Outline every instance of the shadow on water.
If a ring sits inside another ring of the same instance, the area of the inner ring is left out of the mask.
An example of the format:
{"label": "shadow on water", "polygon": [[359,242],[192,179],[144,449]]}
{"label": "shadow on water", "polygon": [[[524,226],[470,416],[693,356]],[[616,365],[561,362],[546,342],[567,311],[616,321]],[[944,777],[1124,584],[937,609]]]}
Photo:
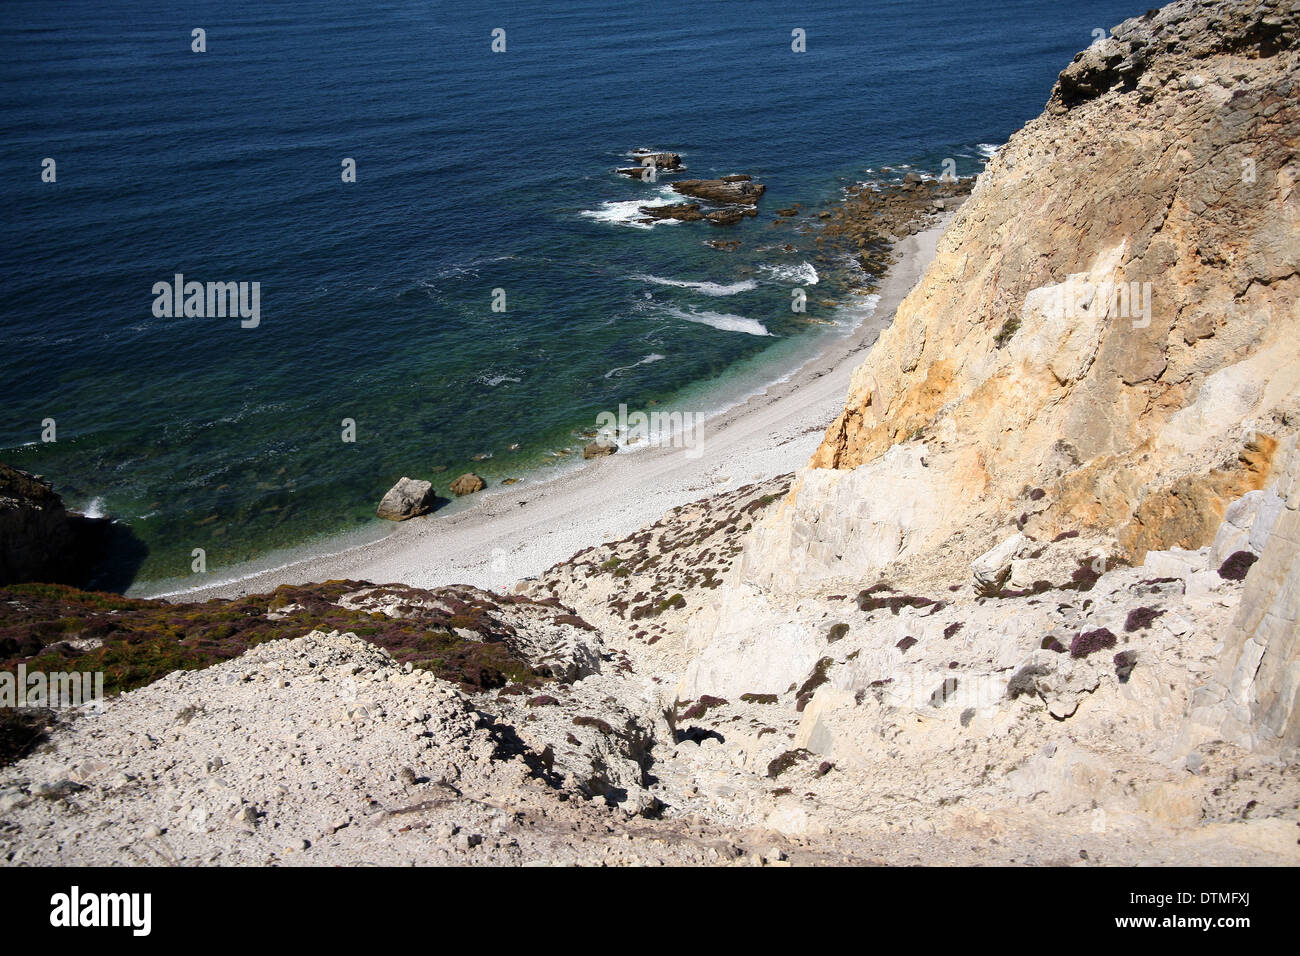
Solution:
{"label": "shadow on water", "polygon": [[147,546],[126,524],[105,518],[93,518],[70,514],[69,521],[76,537],[76,549],[79,559],[67,583],[91,590],[112,592],[122,594],[130,587],[149,552]]}

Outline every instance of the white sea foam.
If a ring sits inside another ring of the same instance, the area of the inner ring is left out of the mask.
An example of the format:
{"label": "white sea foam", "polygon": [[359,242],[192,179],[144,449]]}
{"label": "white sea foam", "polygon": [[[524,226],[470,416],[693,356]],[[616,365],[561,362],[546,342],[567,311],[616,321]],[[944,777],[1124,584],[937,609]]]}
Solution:
{"label": "white sea foam", "polygon": [[657,353],[653,353],[646,356],[631,365],[612,369],[603,375],[607,379],[623,372],[639,366],[649,364],[663,360],[665,356]]}
{"label": "white sea foam", "polygon": [[514,261],[520,258],[511,254],[501,256],[480,256],[472,257],[445,265],[438,269],[430,276],[417,277],[397,290],[398,295],[418,290],[432,300],[440,300],[451,280],[466,278],[479,278],[485,270],[495,270],[499,268],[499,263]]}
{"label": "white sea foam", "polygon": [[650,218],[640,212],[640,207],[669,204],[680,201],[683,197],[662,186],[656,194],[637,199],[602,203],[595,209],[582,211],[579,215],[586,218],[615,225],[644,229],[649,229],[661,224],[675,224],[680,221],[673,219],[652,219],[647,222],[640,221]]}
{"label": "white sea foam", "polygon": [[82,510],[82,514],[90,518],[102,518],[106,516],[105,509],[105,504],[102,497],[94,497]]}
{"label": "white sea foam", "polygon": [[744,280],[729,284],[723,284],[709,281],[697,282],[665,278],[644,274],[633,274],[630,278],[662,285],[692,289],[713,296],[729,296],[756,288],[757,284],[754,280]]}
{"label": "white sea foam", "polygon": [[667,314],[694,323],[706,325],[722,331],[740,332],[757,336],[767,336],[771,334],[760,322],[743,316],[706,311],[702,312],[693,309],[689,311],[673,308],[665,310]]}
{"label": "white sea foam", "polygon": [[485,372],[476,377],[475,382],[490,387],[495,387],[506,382],[518,383],[522,381],[521,378],[498,372]]}
{"label": "white sea foam", "polygon": [[998,144],[977,144],[977,149],[981,155],[988,159],[992,158],[997,153],[1001,147]]}
{"label": "white sea foam", "polygon": [[[503,262],[512,261],[520,257],[512,255],[504,255],[488,256],[484,255],[472,257],[445,265],[434,274],[434,281],[463,275],[478,276],[484,268]],[[423,280],[419,280],[420,284],[424,284]]]}
{"label": "white sea foam", "polygon": [[795,265],[784,264],[780,265],[764,264],[759,267],[774,279],[791,282],[800,285],[810,285],[819,283],[819,276],[815,267],[810,263],[805,261]]}
{"label": "white sea foam", "polygon": [[602,203],[599,208],[592,210],[585,210],[580,213],[582,217],[610,224],[645,229],[649,229],[659,224],[675,223],[679,220],[665,219],[645,222],[639,221],[646,218],[640,211],[640,207],[647,204],[644,200],[632,200],[634,201],[611,202]]}
{"label": "white sea foam", "polygon": [[859,327],[864,320],[876,313],[880,300],[880,295],[872,293],[853,297],[850,301],[837,309],[834,320],[836,325],[846,332],[851,331]]}

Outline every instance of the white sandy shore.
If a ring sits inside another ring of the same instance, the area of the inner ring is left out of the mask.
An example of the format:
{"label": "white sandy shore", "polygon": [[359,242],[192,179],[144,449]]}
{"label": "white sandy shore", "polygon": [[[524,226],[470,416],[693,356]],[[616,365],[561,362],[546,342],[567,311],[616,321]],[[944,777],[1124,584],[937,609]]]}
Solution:
{"label": "white sandy shore", "polygon": [[705,422],[702,446],[692,458],[681,448],[654,448],[600,459],[548,481],[523,484],[481,493],[472,506],[451,514],[434,514],[402,523],[381,540],[328,556],[315,556],[231,582],[166,595],[174,600],[230,597],[273,590],[277,585],[347,578],[425,587],[459,583],[506,591],[520,579],[537,574],[586,547],[625,536],[661,518],[670,508],[758,480],[790,472],[804,466],[820,443],[825,429],[843,408],[851,374],[934,257],[937,240],[948,217],[929,229],[903,240],[895,248],[897,261],[881,283],[877,311],[850,335],[837,338],[790,377]]}

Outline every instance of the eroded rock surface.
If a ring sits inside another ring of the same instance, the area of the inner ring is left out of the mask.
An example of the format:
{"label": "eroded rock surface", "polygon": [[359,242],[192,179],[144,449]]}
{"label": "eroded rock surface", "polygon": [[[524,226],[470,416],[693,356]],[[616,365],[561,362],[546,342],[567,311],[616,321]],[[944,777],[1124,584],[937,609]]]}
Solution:
{"label": "eroded rock surface", "polygon": [[[1074,530],[1115,533],[1131,561],[1150,549],[1209,545],[1229,502],[1269,483],[1277,441],[1293,431],[1298,411],[1300,210],[1294,189],[1300,133],[1293,3],[1177,3],[1150,20],[1130,21],[1113,31],[1129,45],[1154,29],[1158,38],[1142,46],[1140,80],[1083,79],[1088,62],[1113,59],[1122,40],[1104,40],[1063,74],[1052,103],[1071,102],[1031,122],[998,152],[942,239],[936,262],[855,376],[846,407],[813,462],[814,468],[852,471],[876,461],[900,443],[923,444],[929,483],[951,510],[935,534],[919,518],[907,548],[936,549],[952,524],[1028,520],[1023,529],[1043,539]],[[1040,489],[1046,505],[1025,510],[1022,494]],[[816,507],[795,502],[788,523]],[[1098,86],[1096,95],[1082,96],[1080,84]]]}
{"label": "eroded rock surface", "polygon": [[702,180],[692,179],[679,181],[672,184],[672,189],[681,194],[721,205],[755,205],[767,188],[762,184],[754,183],[748,175],[737,175],[710,180]]}

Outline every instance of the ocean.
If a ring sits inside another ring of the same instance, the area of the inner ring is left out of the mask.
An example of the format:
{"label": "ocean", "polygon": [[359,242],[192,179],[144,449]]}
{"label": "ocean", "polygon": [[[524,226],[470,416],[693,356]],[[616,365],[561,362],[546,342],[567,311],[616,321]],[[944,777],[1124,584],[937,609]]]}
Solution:
{"label": "ocean", "polygon": [[[144,595],[191,582],[194,549],[203,549],[207,573],[226,576],[269,555],[380,536],[390,527],[373,516],[378,499],[402,474],[446,484],[471,469],[495,486],[507,478],[538,481],[580,464],[581,432],[620,406],[713,412],[782,375],[871,310],[871,298],[848,294],[849,265],[818,261],[810,233],[774,223],[776,208],[828,209],[850,185],[893,171],[978,173],[992,150],[1041,110],[1059,70],[1102,29],[1144,11],[1134,3],[1014,0],[935,7],[900,1],[615,4],[590,0],[532,4],[67,2],[10,1],[0,14],[0,159],[6,256],[0,264],[0,461],[46,476],[74,509],[114,518],[129,541],[113,579]],[[767,186],[757,217],[732,225],[637,222],[636,206],[671,198],[665,186],[616,175],[637,147],[678,152],[695,179],[746,172]],[[155,315],[156,285],[184,281],[257,283],[258,318]],[[793,288],[809,289],[807,314],[791,312]],[[708,239],[740,239],[734,252],[706,246]],[[806,51],[792,50],[794,30],[806,36]]]}

